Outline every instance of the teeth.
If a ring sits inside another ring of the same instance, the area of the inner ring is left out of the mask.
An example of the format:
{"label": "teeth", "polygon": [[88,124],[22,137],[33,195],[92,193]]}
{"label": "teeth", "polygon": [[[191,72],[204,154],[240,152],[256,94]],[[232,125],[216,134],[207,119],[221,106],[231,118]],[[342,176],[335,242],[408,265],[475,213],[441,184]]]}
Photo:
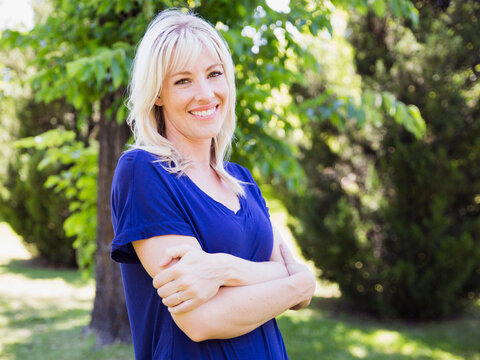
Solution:
{"label": "teeth", "polygon": [[216,108],[217,107],[213,107],[212,109],[205,111],[191,111],[192,114],[197,116],[201,116],[204,117],[212,115],[215,112]]}

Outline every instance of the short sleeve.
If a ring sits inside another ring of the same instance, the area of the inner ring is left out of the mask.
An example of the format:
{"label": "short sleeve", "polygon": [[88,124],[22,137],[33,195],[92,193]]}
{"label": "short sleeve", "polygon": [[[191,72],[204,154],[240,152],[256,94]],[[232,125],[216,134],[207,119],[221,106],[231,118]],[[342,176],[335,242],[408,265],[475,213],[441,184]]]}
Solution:
{"label": "short sleeve", "polygon": [[112,259],[118,262],[129,263],[140,263],[131,243],[132,241],[146,239],[156,236],[167,235],[181,235],[194,236],[192,228],[185,216],[174,181],[175,177],[166,171],[153,155],[142,150],[132,150],[122,155],[118,162],[112,182],[111,199],[112,222],[115,235],[112,243],[111,254]]}

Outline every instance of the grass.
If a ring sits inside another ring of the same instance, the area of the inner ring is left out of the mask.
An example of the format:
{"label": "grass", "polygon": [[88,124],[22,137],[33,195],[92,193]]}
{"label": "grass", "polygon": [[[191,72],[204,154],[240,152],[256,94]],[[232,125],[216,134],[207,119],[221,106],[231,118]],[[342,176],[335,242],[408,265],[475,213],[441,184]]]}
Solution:
{"label": "grass", "polygon": [[[88,323],[94,295],[94,282],[83,280],[78,272],[64,269],[48,269],[36,267],[28,254],[6,224],[0,224],[0,245],[2,250],[0,254],[0,359],[43,360],[55,359],[66,360],[89,359],[99,360],[114,359],[134,359],[132,347],[120,344],[96,350],[94,336],[83,331]],[[442,322],[415,324],[397,321],[391,322],[381,322],[360,314],[352,314],[342,309],[341,299],[334,297],[318,297],[314,298],[311,308],[297,312],[287,312],[278,319],[291,360],[342,359],[374,359],[399,360],[408,359],[461,360],[480,360],[480,303],[469,315]],[[335,287],[321,285],[321,293],[335,295]]]}
{"label": "grass", "polygon": [[99,360],[116,359],[134,359],[132,347],[120,344],[101,349],[95,349],[95,340],[93,335],[84,334],[84,328],[88,324],[94,296],[94,282],[83,280],[79,272],[65,269],[47,269],[37,267],[19,241],[6,224],[0,224],[0,246],[2,250],[0,254],[0,359],[5,360],[17,359],[26,360],[48,360],[52,359],[67,360],[90,359]]}
{"label": "grass", "polygon": [[298,313],[289,312],[279,318],[279,325],[284,335],[287,349],[292,359],[375,359],[402,360],[406,359],[423,360],[431,359],[446,360],[480,360],[480,317],[478,313],[452,320],[431,323],[415,324],[398,321],[382,322],[369,317],[337,310],[341,305],[340,299],[329,299],[315,298],[311,308]]}

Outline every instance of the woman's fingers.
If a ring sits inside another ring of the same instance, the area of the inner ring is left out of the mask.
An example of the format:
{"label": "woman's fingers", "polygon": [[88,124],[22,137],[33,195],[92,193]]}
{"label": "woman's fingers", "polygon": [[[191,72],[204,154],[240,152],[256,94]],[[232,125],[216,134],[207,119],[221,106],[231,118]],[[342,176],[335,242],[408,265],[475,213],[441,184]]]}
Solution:
{"label": "woman's fingers", "polygon": [[194,309],[200,305],[202,303],[191,299],[184,301],[178,305],[172,307],[168,307],[169,312],[173,314],[178,314],[190,311]]}
{"label": "woman's fingers", "polygon": [[157,289],[165,285],[166,284],[175,280],[177,276],[176,272],[171,269],[165,269],[161,271],[153,278],[153,286]]}
{"label": "woman's fingers", "polygon": [[178,314],[190,311],[194,309],[199,306],[202,302],[197,299],[190,298],[186,298],[188,295],[184,292],[179,291],[171,295],[166,298],[162,299],[162,303],[167,306],[169,311],[173,314]]}
{"label": "woman's fingers", "polygon": [[172,281],[176,279],[178,275],[175,268],[165,266],[169,265],[173,265],[186,254],[191,251],[196,249],[190,245],[182,244],[183,245],[174,246],[166,249],[164,256],[159,260],[160,267],[166,267],[155,276],[153,280],[153,286],[157,289],[167,283]]}
{"label": "woman's fingers", "polygon": [[165,250],[165,254],[171,258],[173,259],[177,258],[181,258],[188,252],[195,249],[193,246],[186,244],[170,247]]}
{"label": "woman's fingers", "polygon": [[280,248],[281,254],[285,264],[287,265],[292,263],[296,263],[297,262],[294,258],[291,252],[285,244],[281,243],[280,246]]}
{"label": "woman's fingers", "polygon": [[159,261],[159,266],[164,267],[168,266],[173,260],[182,258],[186,253],[190,251],[196,249],[192,246],[187,244],[183,244],[179,245],[170,247],[165,250],[165,254],[163,256]]}
{"label": "woman's fingers", "polygon": [[163,298],[162,301],[163,304],[168,307],[174,307],[179,305],[189,300],[186,293],[181,291],[178,291],[168,296]]}
{"label": "woman's fingers", "polygon": [[293,256],[291,252],[285,244],[280,244],[280,248],[283,260],[290,276],[291,275],[296,274],[296,273],[304,271],[309,271],[307,267],[304,265],[298,262]]}
{"label": "woman's fingers", "polygon": [[157,289],[157,293],[160,297],[165,298],[177,292],[181,289],[183,290],[183,287],[179,284],[177,282],[173,281],[166,284],[162,286]]}
{"label": "woman's fingers", "polygon": [[172,264],[159,272],[153,279],[153,285],[157,290],[158,295],[162,298],[162,302],[168,307],[173,309],[174,313],[189,311],[212,298],[217,293],[222,281],[221,275],[216,272],[216,265],[211,255],[204,252],[189,245],[180,245],[168,248],[165,252],[165,256],[172,257]]}

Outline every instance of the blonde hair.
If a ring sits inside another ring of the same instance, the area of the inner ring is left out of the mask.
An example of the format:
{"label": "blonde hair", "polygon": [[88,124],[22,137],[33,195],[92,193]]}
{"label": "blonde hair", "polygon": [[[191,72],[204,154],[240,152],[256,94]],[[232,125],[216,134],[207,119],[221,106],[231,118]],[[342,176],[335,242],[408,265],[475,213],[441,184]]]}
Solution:
{"label": "blonde hair", "polygon": [[133,132],[135,141],[131,148],[139,148],[159,156],[162,162],[169,164],[165,167],[169,172],[183,175],[192,162],[182,157],[172,144],[165,136],[165,124],[161,107],[154,104],[162,89],[163,79],[171,72],[184,67],[204,49],[208,51],[222,63],[228,86],[229,92],[226,102],[226,118],[219,132],[212,140],[210,163],[220,178],[238,195],[245,196],[241,181],[230,175],[224,168],[223,162],[228,156],[230,151],[236,123],[235,108],[236,94],[233,61],[227,44],[215,29],[210,24],[192,13],[184,13],[176,9],[168,9],[159,13],[150,24],[138,47],[134,60],[132,75],[129,86],[129,97],[127,103],[129,110],[127,121]]}

